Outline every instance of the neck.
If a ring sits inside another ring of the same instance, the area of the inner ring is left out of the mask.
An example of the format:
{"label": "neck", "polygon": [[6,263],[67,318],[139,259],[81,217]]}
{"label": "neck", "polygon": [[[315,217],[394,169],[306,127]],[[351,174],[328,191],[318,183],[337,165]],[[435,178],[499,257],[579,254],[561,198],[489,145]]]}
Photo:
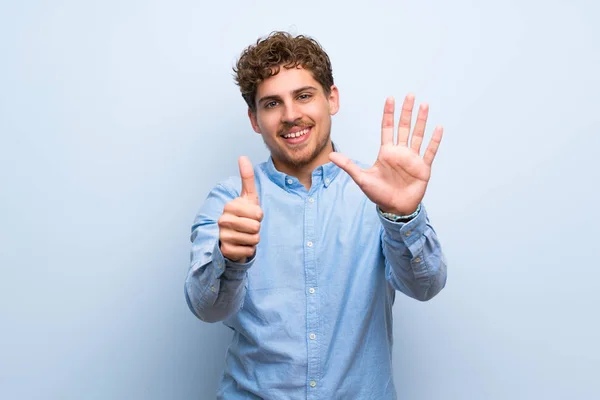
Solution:
{"label": "neck", "polygon": [[273,162],[276,169],[288,175],[296,177],[303,185],[309,191],[312,184],[312,173],[316,168],[329,162],[329,155],[333,150],[333,146],[331,140],[330,140],[321,153],[310,162],[302,166],[297,166],[281,163],[279,160],[273,159]]}

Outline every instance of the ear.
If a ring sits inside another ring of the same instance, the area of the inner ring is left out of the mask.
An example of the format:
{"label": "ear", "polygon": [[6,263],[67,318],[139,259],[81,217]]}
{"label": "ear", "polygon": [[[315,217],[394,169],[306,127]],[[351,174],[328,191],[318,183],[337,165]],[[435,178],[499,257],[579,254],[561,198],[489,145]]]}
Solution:
{"label": "ear", "polygon": [[339,108],[339,92],[337,87],[338,86],[332,85],[330,89],[330,93],[328,97],[329,106],[330,110],[330,115],[334,115],[338,112]]}
{"label": "ear", "polygon": [[257,120],[256,113],[252,112],[250,108],[248,108],[248,116],[249,118],[253,129],[256,133],[261,134],[261,131]]}

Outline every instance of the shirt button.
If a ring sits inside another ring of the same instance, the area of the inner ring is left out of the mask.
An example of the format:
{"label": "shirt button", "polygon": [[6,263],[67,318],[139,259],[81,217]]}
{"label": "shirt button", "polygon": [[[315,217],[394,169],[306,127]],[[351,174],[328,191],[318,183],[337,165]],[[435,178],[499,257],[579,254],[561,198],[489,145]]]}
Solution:
{"label": "shirt button", "polygon": [[315,340],[316,339],[316,335],[313,333],[312,332],[309,336],[309,337],[311,340]]}
{"label": "shirt button", "polygon": [[414,260],[414,262],[419,263],[421,261],[420,257],[416,257]]}
{"label": "shirt button", "polygon": [[287,182],[287,183],[291,185],[293,183],[292,179],[288,179]]}
{"label": "shirt button", "polygon": [[315,381],[311,381],[310,384],[310,386],[314,388],[316,386],[316,382]]}
{"label": "shirt button", "polygon": [[406,237],[407,235],[407,237],[411,235],[411,231],[410,230],[406,232],[405,235]]}
{"label": "shirt button", "polygon": [[313,288],[309,288],[309,292],[310,294],[314,294],[315,293],[315,289]]}
{"label": "shirt button", "polygon": [[314,246],[313,245],[313,243],[314,242],[311,241],[307,242],[307,246],[310,247]]}
{"label": "shirt button", "polygon": [[330,181],[330,179],[328,178],[325,179],[325,184],[328,185],[329,185]]}
{"label": "shirt button", "polygon": [[308,200],[310,203],[314,203],[315,200],[313,199],[315,198],[309,197]]}

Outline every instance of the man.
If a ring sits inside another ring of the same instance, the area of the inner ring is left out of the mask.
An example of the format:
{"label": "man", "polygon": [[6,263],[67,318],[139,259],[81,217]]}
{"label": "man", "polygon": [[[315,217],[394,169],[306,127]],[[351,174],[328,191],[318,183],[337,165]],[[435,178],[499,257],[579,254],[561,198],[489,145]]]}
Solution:
{"label": "man", "polygon": [[191,265],[184,289],[188,306],[199,319],[208,322],[221,321],[234,331],[217,397],[231,399],[396,399],[392,370],[392,308],[396,290],[421,301],[432,299],[446,284],[446,263],[436,234],[430,223],[422,202],[430,176],[430,170],[442,136],[442,127],[436,128],[422,158],[420,154],[428,112],[427,104],[420,107],[412,136],[409,141],[414,98],[411,94],[404,99],[396,141],[394,129],[394,99],[385,102],[381,132],[381,148],[374,166],[364,166],[336,152],[330,136],[331,118],[339,109],[339,92],[333,81],[330,59],[316,41],[311,38],[276,32],[245,49],[234,69],[254,132],[260,134],[271,154],[268,160],[254,167],[246,157],[239,157],[240,176],[224,180],[212,189],[192,225]]}

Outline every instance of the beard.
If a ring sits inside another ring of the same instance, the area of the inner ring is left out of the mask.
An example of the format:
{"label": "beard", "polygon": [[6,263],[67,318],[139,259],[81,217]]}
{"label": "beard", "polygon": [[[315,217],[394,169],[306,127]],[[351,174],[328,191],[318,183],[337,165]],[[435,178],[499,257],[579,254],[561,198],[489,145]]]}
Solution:
{"label": "beard", "polygon": [[[278,146],[275,144],[270,144],[263,138],[265,145],[270,152],[273,158],[279,162],[291,168],[295,169],[302,168],[310,164],[321,155],[329,143],[330,139],[330,130],[325,135],[317,141],[312,151],[306,153],[306,147],[311,146],[312,140],[304,146],[297,149],[293,149],[289,154],[283,146]],[[316,134],[316,132],[311,132],[311,135]]]}

